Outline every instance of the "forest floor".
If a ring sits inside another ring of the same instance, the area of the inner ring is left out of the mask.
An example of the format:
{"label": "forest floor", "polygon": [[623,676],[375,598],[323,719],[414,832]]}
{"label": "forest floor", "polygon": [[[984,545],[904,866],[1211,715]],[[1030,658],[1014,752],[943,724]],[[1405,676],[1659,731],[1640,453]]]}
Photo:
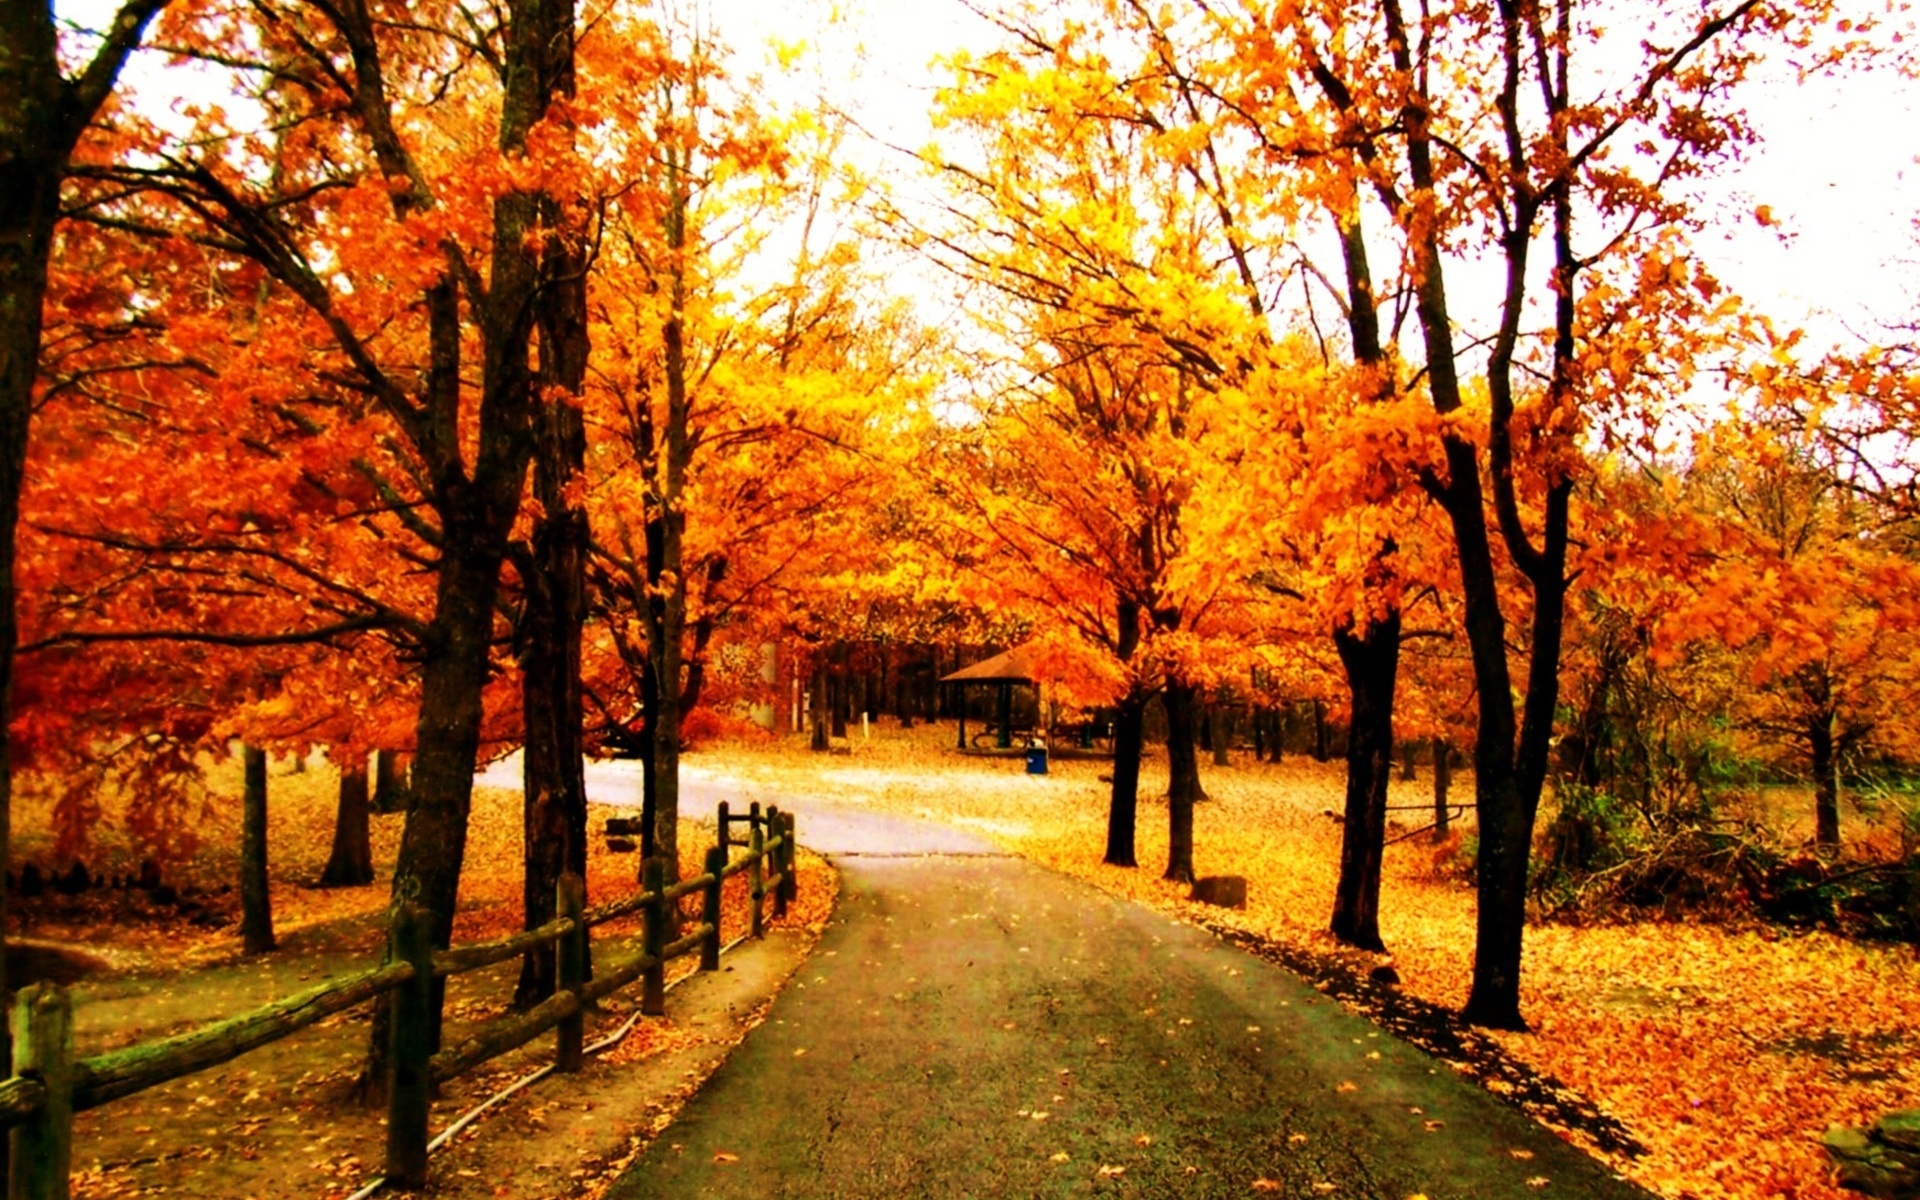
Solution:
{"label": "forest floor", "polygon": [[[327,855],[339,775],[318,761],[307,770],[276,762],[270,781],[270,856],[278,948],[254,960],[238,955],[236,896],[238,763],[215,764],[208,773],[208,806],[194,821],[200,835],[190,854],[162,869],[179,902],[156,903],[141,889],[109,887],[67,896],[52,893],[16,904],[15,925],[28,945],[82,952],[95,968],[73,982],[77,1048],[82,1056],[156,1039],[239,1013],[377,962],[402,816],[373,816],[374,886],[339,889],[312,888]],[[253,1200],[340,1200],[378,1175],[384,1152],[384,1111],[361,1104],[355,1086],[365,1052],[370,1006],[362,1006],[218,1067],[83,1113],[76,1119],[73,1194],[79,1199],[136,1196],[247,1197]],[[832,908],[838,878],[821,859],[802,852],[800,900],[763,940],[730,950],[717,974],[695,974],[691,957],[671,964],[667,1017],[645,1019],[569,1081],[538,1083],[488,1113],[433,1157],[433,1195],[458,1200],[592,1197],[612,1181],[760,1018],[816,939]],[[476,787],[455,942],[483,940],[520,929],[520,792]],[[447,1084],[435,1101],[430,1127],[436,1133],[477,1103],[550,1061],[552,1039],[543,1037]],[[452,1038],[506,1012],[520,964],[518,960],[459,978],[448,999],[448,1033]],[[635,856],[609,853],[599,832],[605,816],[632,811],[592,805],[588,903],[628,894],[634,887]],[[85,860],[95,874],[132,874],[139,861],[110,812]],[[16,814],[18,859],[53,865],[47,812],[29,797]],[[637,986],[608,999],[587,1020],[589,1045],[624,1025],[637,1004]],[[712,817],[682,821],[683,869],[694,874],[714,836]],[[730,879],[723,936],[729,942],[747,931],[746,876]],[[596,927],[595,940],[637,938],[636,920]]]}
{"label": "forest floor", "polygon": [[[792,740],[739,740],[688,757],[692,778],[797,811],[804,845],[808,796],[827,796],[839,805],[940,821],[979,834],[1038,863],[1199,924],[1305,973],[1324,991],[1397,1032],[1416,1035],[1461,1071],[1514,1100],[1634,1180],[1670,1197],[1840,1199],[1818,1139],[1830,1125],[1864,1125],[1885,1109],[1920,1105],[1920,961],[1913,946],[1878,945],[1758,924],[1649,920],[1601,924],[1536,924],[1528,930],[1522,1002],[1532,1032],[1481,1034],[1445,1027],[1469,989],[1475,898],[1464,877],[1460,834],[1437,847],[1423,834],[1387,850],[1380,925],[1392,959],[1347,952],[1324,933],[1337,873],[1343,781],[1340,765],[1297,759],[1262,765],[1237,752],[1230,767],[1201,766],[1209,801],[1196,808],[1196,869],[1202,874],[1240,874],[1250,879],[1248,909],[1237,912],[1188,903],[1186,888],[1159,880],[1166,855],[1163,758],[1144,770],[1137,870],[1102,866],[1107,798],[1103,761],[1054,761],[1048,776],[1025,775],[1022,760],[964,757],[953,751],[951,725],[856,736],[830,756],[809,756]],[[1789,839],[1811,832],[1772,795],[1758,813]],[[1423,769],[1419,781],[1394,783],[1391,804],[1430,805],[1432,784]],[[1851,838],[1881,837],[1873,816],[1848,807],[1844,819]],[[1397,989],[1368,984],[1369,968],[1390,961],[1403,981]],[[1491,1069],[1472,1045],[1482,1037],[1520,1070]],[[1471,775],[1455,779],[1455,799],[1471,799]]]}
{"label": "forest floor", "polygon": [[[804,845],[810,797],[886,815],[932,819],[984,837],[1035,862],[1199,925],[1306,975],[1321,991],[1431,1050],[1644,1185],[1670,1197],[1840,1199],[1817,1139],[1831,1125],[1863,1125],[1884,1109],[1920,1105],[1920,970],[1915,950],[1748,923],[1673,921],[1533,925],[1528,932],[1523,1005],[1532,1033],[1464,1035],[1443,1016],[1465,999],[1471,962],[1474,901],[1459,835],[1437,846],[1422,834],[1387,850],[1381,925],[1402,985],[1378,987],[1365,978],[1383,959],[1342,950],[1324,932],[1340,851],[1341,767],[1302,760],[1200,768],[1211,799],[1196,809],[1196,867],[1250,878],[1249,908],[1239,913],[1187,903],[1186,889],[1159,881],[1166,851],[1163,758],[1146,766],[1136,870],[1103,867],[1107,763],[1055,761],[1048,776],[1027,776],[1020,760],[962,757],[951,748],[952,727],[890,728],[812,756],[798,739],[741,739],[688,755],[688,792],[776,802],[797,812]],[[337,774],[321,765],[296,774],[278,762],[271,782],[273,896],[282,948],[259,965],[240,961],[233,922],[238,763],[214,768],[196,850],[166,872],[182,903],[156,906],[135,889],[27,901],[18,915],[29,937],[90,951],[106,969],[80,985],[83,1054],[219,1018],[367,961],[377,952],[400,816],[374,817],[378,885],[329,891],[309,887],[325,859]],[[365,1037],[364,1016],[349,1014],[286,1044],[275,1067],[257,1055],[82,1116],[76,1157],[78,1196],[180,1195],[342,1198],[378,1170],[380,1115],[355,1107],[347,1095]],[[649,1089],[648,1098],[581,1100],[592,1113],[531,1093],[498,1110],[479,1139],[463,1137],[435,1167],[448,1196],[593,1195],[743,1033],[801,951],[779,949],[751,989],[701,1005],[701,1011],[736,1010],[722,1023],[648,1022],[610,1058],[651,1060],[649,1072],[609,1072]],[[519,927],[519,794],[482,787],[477,792],[457,940],[488,938]],[[16,858],[53,866],[49,817],[28,794],[16,807]],[[516,1057],[449,1087],[434,1124],[537,1062]],[[96,873],[132,873],[138,859],[109,810],[87,860]],[[607,854],[596,835],[588,889],[596,900],[630,888],[634,858]],[[454,1020],[481,1020],[503,1009],[510,967],[477,994],[454,999]],[[1754,817],[1775,822],[1784,840],[1806,836],[1803,802],[1783,810],[1776,795]],[[824,923],[832,889],[803,887],[795,937]],[[1850,839],[1883,836],[1872,815],[1847,807],[1843,825]],[[1428,804],[1426,770],[1417,782],[1393,784],[1393,804]],[[688,849],[711,841],[711,823],[682,837]],[[831,869],[809,857],[804,877],[830,881]],[[1454,796],[1469,798],[1472,777],[1461,775]],[[580,1151],[556,1148],[585,1132]],[[611,1004],[598,1029],[623,1015]]]}

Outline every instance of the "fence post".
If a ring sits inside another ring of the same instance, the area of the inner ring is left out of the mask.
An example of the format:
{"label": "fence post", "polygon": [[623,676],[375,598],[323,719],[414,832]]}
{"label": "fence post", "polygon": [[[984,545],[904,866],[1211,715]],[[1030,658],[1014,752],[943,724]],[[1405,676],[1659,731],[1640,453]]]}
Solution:
{"label": "fence post", "polygon": [[724,848],[731,845],[730,836],[730,804],[726,801],[720,801],[717,807],[717,844]]}
{"label": "fence post", "polygon": [[781,881],[776,890],[775,903],[775,916],[785,917],[789,905],[797,896],[794,872],[797,860],[795,840],[795,817],[792,812],[782,814],[781,835],[783,840],[780,854],[781,868]]}
{"label": "fence post", "polygon": [[750,865],[749,869],[750,887],[750,934],[755,940],[764,936],[762,907],[764,895],[764,839],[763,822],[758,802],[754,802],[751,811],[753,819],[750,827],[749,842]]}
{"label": "fence post", "polygon": [[[562,936],[557,946],[558,970],[558,987],[577,996],[586,979],[590,933],[585,920],[584,885],[580,876],[572,872],[563,872],[558,882],[556,911],[559,916],[569,918],[576,924],[573,932]],[[556,1071],[563,1073],[577,1072],[582,1064],[585,1014],[583,1006],[572,1015],[562,1020],[557,1028]]]}
{"label": "fence post", "polygon": [[47,1090],[41,1112],[12,1131],[8,1195],[15,1200],[66,1200],[69,1195],[74,1050],[70,999],[63,987],[40,981],[18,993],[11,1014],[12,1074],[37,1078]]}
{"label": "fence post", "polygon": [[412,1188],[424,1186],[427,1176],[429,1107],[431,1099],[430,1060],[434,1049],[433,976],[431,937],[428,913],[413,904],[402,904],[395,914],[389,935],[391,960],[410,963],[414,969],[413,977],[390,992],[391,1020],[391,1077],[388,1084],[388,1123],[385,1174],[391,1184]]}
{"label": "fence post", "polygon": [[655,961],[644,972],[641,1010],[644,1015],[657,1016],[664,1014],[664,962],[660,961],[661,952],[666,943],[665,934],[664,865],[657,855],[646,860],[643,872],[645,892],[650,898],[643,907],[643,931],[642,954]]}
{"label": "fence post", "polygon": [[[778,917],[785,914],[784,892],[784,882],[780,875],[786,849],[783,842],[769,854],[770,873],[777,881],[772,888],[773,916]],[[781,838],[785,825],[785,816],[777,806],[769,806],[766,815],[767,839],[769,843]]]}
{"label": "fence post", "polygon": [[720,965],[721,943],[720,927],[721,923],[722,873],[727,863],[727,852],[723,845],[709,848],[706,856],[705,871],[710,879],[703,891],[703,922],[709,925],[709,932],[701,945],[700,971],[717,971]]}

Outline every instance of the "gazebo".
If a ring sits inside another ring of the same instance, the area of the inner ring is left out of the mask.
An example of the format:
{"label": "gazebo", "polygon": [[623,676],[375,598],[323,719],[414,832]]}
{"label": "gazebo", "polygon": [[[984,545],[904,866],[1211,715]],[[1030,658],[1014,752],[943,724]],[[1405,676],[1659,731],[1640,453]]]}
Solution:
{"label": "gazebo", "polygon": [[[942,677],[939,682],[944,685],[954,685],[964,690],[967,685],[995,685],[998,690],[995,746],[1000,749],[1012,748],[1014,731],[1012,716],[1013,688],[1017,685],[1039,686],[1032,662],[1034,651],[1029,645],[1021,645]],[[959,707],[958,749],[968,749],[964,701]]]}

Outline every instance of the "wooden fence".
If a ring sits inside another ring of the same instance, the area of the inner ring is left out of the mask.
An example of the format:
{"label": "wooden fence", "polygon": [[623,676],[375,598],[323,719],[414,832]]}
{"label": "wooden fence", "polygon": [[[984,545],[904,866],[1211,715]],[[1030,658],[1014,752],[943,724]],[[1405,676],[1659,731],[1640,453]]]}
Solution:
{"label": "wooden fence", "polygon": [[[381,964],[223,1021],[161,1040],[82,1059],[74,1057],[71,1002],[64,987],[35,983],[19,992],[11,1012],[12,1076],[0,1084],[0,1130],[13,1130],[7,1200],[67,1200],[74,1114],[226,1062],[347,1009],[385,995],[392,1014],[385,1177],[390,1184],[417,1188],[427,1180],[429,1103],[435,1085],[557,1029],[555,1070],[575,1072],[583,1062],[584,1014],[589,1005],[640,980],[643,1015],[663,1013],[665,964],[698,951],[701,971],[717,970],[720,961],[722,884],[730,875],[748,873],[751,937],[763,935],[765,898],[771,893],[775,916],[783,915],[796,894],[794,820],[774,807],[734,816],[723,802],[718,811],[716,844],[707,852],[703,873],[666,887],[661,859],[646,860],[639,894],[587,909],[580,877],[564,875],[558,889],[558,917],[537,928],[495,940],[436,950],[430,944],[428,913],[408,903],[396,907],[389,930],[388,952]],[[451,1045],[435,1046],[433,982],[512,959],[547,946],[558,956],[556,993],[531,1009],[502,1016]],[[644,919],[638,953],[600,956],[586,978],[592,927],[637,913]],[[670,916],[682,896],[702,896],[701,921],[669,942]],[[733,859],[729,848],[745,845],[747,854]],[[736,825],[747,826],[744,841],[731,833]]]}

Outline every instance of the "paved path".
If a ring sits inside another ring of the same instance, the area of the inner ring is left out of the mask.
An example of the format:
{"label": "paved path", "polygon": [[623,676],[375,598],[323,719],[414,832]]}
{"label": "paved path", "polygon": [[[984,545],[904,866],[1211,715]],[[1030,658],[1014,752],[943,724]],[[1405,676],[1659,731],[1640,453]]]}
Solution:
{"label": "paved path", "polygon": [[1589,1159],[1420,1053],[1347,1014],[1294,977],[1156,913],[1006,856],[964,834],[924,823],[814,805],[799,815],[802,841],[834,856],[844,884],[836,919],[769,1015],[609,1194],[615,1200],[655,1197],[974,1197],[1112,1195],[1202,1197],[1566,1197],[1645,1198]]}

